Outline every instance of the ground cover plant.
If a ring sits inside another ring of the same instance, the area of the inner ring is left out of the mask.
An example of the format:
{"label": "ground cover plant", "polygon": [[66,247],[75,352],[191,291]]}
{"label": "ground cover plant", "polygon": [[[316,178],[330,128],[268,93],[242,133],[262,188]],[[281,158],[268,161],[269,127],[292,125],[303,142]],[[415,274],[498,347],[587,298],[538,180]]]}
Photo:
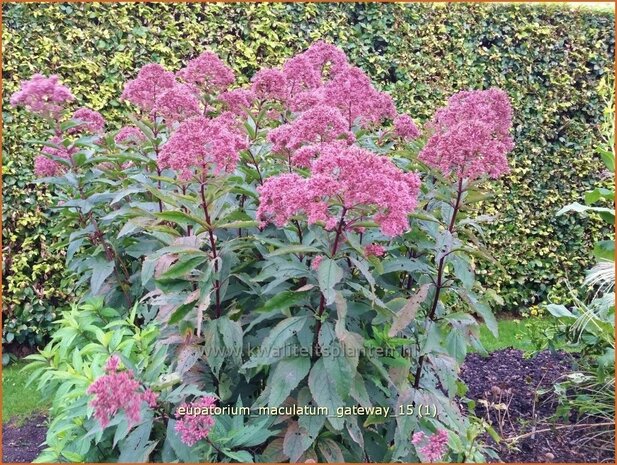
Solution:
{"label": "ground cover plant", "polygon": [[496,88],[458,92],[421,128],[410,115],[398,113],[390,96],[375,89],[369,77],[334,45],[319,41],[278,68],[265,68],[254,74],[249,85],[237,87],[230,68],[210,50],[201,52],[175,73],[155,63],[145,65],[125,84],[122,99],[128,104],[122,129],[108,132],[102,115],[84,106],[73,111],[75,97],[58,76],[33,75],[13,96],[10,102],[45,119],[49,131],[34,162],[40,184],[54,185],[56,223],[65,244],[68,268],[74,271],[86,300],[63,313],[49,345],[29,359],[40,390],[55,400],[42,461],[220,461],[286,460],[353,461],[478,461],[495,454],[476,439],[482,432],[496,433],[485,421],[463,413],[465,387],[457,375],[469,346],[479,350],[479,319],[495,333],[498,328],[490,307],[497,297],[474,279],[476,262],[492,259],[481,244],[483,216],[476,216],[473,204],[483,198],[486,181],[508,172],[507,154],[513,149],[511,104],[505,91]]}

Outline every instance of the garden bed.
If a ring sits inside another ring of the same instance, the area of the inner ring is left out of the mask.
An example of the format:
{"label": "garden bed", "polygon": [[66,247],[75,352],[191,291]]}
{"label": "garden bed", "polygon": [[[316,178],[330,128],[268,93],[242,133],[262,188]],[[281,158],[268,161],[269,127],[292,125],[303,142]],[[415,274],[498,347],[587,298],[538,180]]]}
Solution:
{"label": "garden bed", "polygon": [[[477,402],[476,415],[487,418],[487,410],[482,401],[508,404],[508,414],[503,415],[503,426],[500,432],[496,409],[489,408],[488,414],[496,429],[505,439],[530,433],[535,426],[536,434],[522,439],[513,447],[497,446],[501,460],[507,462],[613,462],[611,453],[584,442],[578,429],[553,424],[550,417],[555,413],[556,405],[549,394],[537,394],[553,385],[569,371],[572,364],[571,355],[562,352],[554,353],[544,351],[531,358],[525,358],[521,350],[509,348],[492,352],[487,358],[474,353],[468,356],[462,368],[462,377],[469,387],[468,396]],[[45,437],[45,417],[37,416],[20,423],[7,423],[3,429],[3,462],[31,462],[38,454]],[[546,432],[539,432],[555,426],[562,428]]]}
{"label": "garden bed", "polygon": [[[509,348],[492,352],[487,358],[477,354],[470,354],[463,365],[461,376],[470,389],[466,395],[477,402],[476,413],[479,417],[490,418],[496,430],[502,438],[512,438],[522,436],[536,431],[536,435],[530,435],[522,438],[515,444],[507,445],[503,443],[496,448],[502,461],[507,462],[566,462],[570,463],[591,462],[614,462],[614,454],[585,440],[581,435],[582,429],[576,426],[574,422],[556,425],[552,419],[557,407],[550,388],[557,382],[563,381],[564,375],[571,371],[573,359],[569,353],[543,351],[530,358],[525,358],[523,352],[517,349]],[[508,410],[499,410],[491,405],[505,404]],[[495,444],[488,436],[489,443]]]}
{"label": "garden bed", "polygon": [[32,462],[39,454],[42,449],[46,434],[46,418],[42,415],[36,415],[25,420],[17,422],[11,421],[3,426],[2,443],[2,463],[17,463]]}

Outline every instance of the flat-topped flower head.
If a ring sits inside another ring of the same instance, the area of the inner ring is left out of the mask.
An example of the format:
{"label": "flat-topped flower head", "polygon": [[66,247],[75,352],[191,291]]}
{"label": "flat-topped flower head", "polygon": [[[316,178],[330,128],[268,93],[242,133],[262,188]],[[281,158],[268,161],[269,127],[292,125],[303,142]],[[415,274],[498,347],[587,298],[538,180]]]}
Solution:
{"label": "flat-topped flower head", "polygon": [[382,245],[373,243],[366,246],[365,245],[364,252],[366,257],[370,257],[372,256],[376,257],[380,257],[384,255],[385,253],[385,249]]}
{"label": "flat-topped flower head", "polygon": [[147,140],[146,136],[143,133],[138,127],[134,126],[125,126],[119,130],[114,138],[115,144],[120,144],[128,146],[131,145],[139,145]]}
{"label": "flat-topped flower head", "polygon": [[224,92],[219,95],[218,100],[224,104],[226,110],[231,112],[236,115],[240,115],[247,111],[250,107],[251,108],[256,97],[253,91],[249,89],[235,89],[233,90]]}
{"label": "flat-topped flower head", "polygon": [[348,66],[334,76],[332,80],[325,85],[322,98],[324,103],[337,107],[347,120],[350,128],[357,120],[361,126],[367,126],[371,124],[380,124],[384,119],[396,117],[396,110],[392,99],[388,94],[375,90],[368,76],[359,68],[352,66]]}
{"label": "flat-topped flower head", "polygon": [[34,172],[37,177],[50,177],[58,175],[61,171],[62,166],[57,162],[43,155],[37,155],[34,160]]}
{"label": "flat-topped flower head", "polygon": [[506,155],[515,147],[510,132],[512,121],[512,110],[506,93],[498,89],[491,89],[484,91],[459,92],[450,98],[446,107],[438,110],[428,127],[433,133],[418,157],[428,165],[439,170],[446,176],[474,179],[486,175],[495,178],[509,171]]}
{"label": "flat-topped flower head", "polygon": [[94,408],[94,415],[104,429],[121,409],[125,412],[130,426],[139,423],[141,417],[140,412],[141,406],[144,401],[151,405],[156,402],[156,395],[147,391],[142,391],[140,383],[135,379],[132,370],[119,371],[119,358],[114,354],[107,362],[105,366],[106,374],[96,379],[87,389],[87,393],[95,396],[90,405]]}
{"label": "flat-topped flower head", "polygon": [[414,173],[405,173],[397,167],[386,157],[377,155],[367,150],[353,146],[341,151],[339,146],[335,146],[330,150],[326,150],[311,164],[311,176],[307,182],[313,205],[313,221],[309,213],[309,222],[324,221],[328,228],[336,218],[329,210],[330,202],[339,203],[350,213],[350,217],[370,215],[386,236],[396,236],[409,229],[408,215],[416,208],[420,182],[418,175]]}
{"label": "flat-topped flower head", "polygon": [[411,441],[416,447],[422,458],[428,462],[438,462],[443,460],[448,448],[447,444],[448,442],[448,434],[447,430],[443,429],[432,435],[428,436],[422,432],[415,432]]}
{"label": "flat-topped flower head", "polygon": [[48,146],[42,147],[41,154],[37,156],[34,161],[34,172],[37,177],[45,177],[56,176],[60,174],[65,170],[65,166],[61,163],[51,158],[52,157],[56,157],[67,160],[70,160],[73,155],[77,152],[76,148],[71,146],[67,147],[64,146],[62,137],[56,136],[49,140],[50,143],[55,145],[57,147]]}
{"label": "flat-topped flower head", "polygon": [[[176,416],[178,420],[175,425],[175,430],[180,436],[180,440],[189,446],[192,446],[200,440],[206,438],[214,425],[215,421],[211,415],[207,413],[209,408],[215,406],[216,402],[216,398],[212,396],[205,396],[193,402],[182,404],[176,411]],[[180,408],[184,413],[180,414]]]}
{"label": "flat-topped flower head", "polygon": [[68,131],[71,134],[83,133],[98,134],[104,132],[105,120],[99,112],[86,108],[80,108],[73,114],[72,119],[81,123],[79,125],[72,128]]}
{"label": "flat-topped flower head", "polygon": [[264,222],[273,222],[279,227],[285,225],[295,214],[304,213],[309,224],[322,223],[328,230],[336,227],[343,208],[346,213],[346,222],[350,223],[359,218],[370,218],[377,223],[384,235],[395,236],[409,229],[408,216],[416,206],[420,183],[419,177],[414,173],[404,173],[387,158],[357,147],[344,147],[336,143],[323,145],[320,156],[311,163],[311,175],[307,180],[294,173],[285,174],[268,178],[260,189],[260,205],[257,213],[260,220]]}
{"label": "flat-topped flower head", "polygon": [[[337,46],[322,41],[318,41],[313,44],[303,53],[308,58],[314,67],[317,69],[324,79],[328,77],[335,76],[346,69],[348,66],[348,59],[345,53]],[[328,76],[324,75],[326,66],[330,67],[328,71]]]}
{"label": "flat-topped flower head", "polygon": [[156,115],[161,117],[169,124],[182,121],[194,116],[200,115],[202,111],[199,99],[195,93],[195,90],[188,85],[176,84],[172,87],[165,90],[157,97],[154,109]]}
{"label": "flat-topped flower head", "polygon": [[269,221],[279,227],[284,226],[296,213],[304,208],[307,202],[306,180],[295,173],[285,173],[280,175],[269,178],[265,180],[264,184],[257,189],[260,196],[260,203],[257,212],[257,217],[261,222],[260,227],[264,227]]}
{"label": "flat-topped flower head", "polygon": [[338,109],[324,105],[318,105],[301,114],[298,118],[291,122],[278,127],[269,132],[268,136],[268,140],[273,143],[273,150],[277,152],[282,152],[297,149],[306,144],[326,143],[338,139],[344,139],[352,143],[354,139],[353,135],[348,129],[348,123]]}
{"label": "flat-topped flower head", "polygon": [[254,75],[251,80],[252,84],[251,88],[257,99],[264,100],[277,100],[284,101],[287,95],[286,90],[287,81],[284,73],[277,69],[264,68]]}
{"label": "flat-topped flower head", "polygon": [[191,118],[181,123],[162,148],[157,162],[161,169],[171,168],[179,172],[180,178],[186,180],[190,177],[192,172],[196,171],[204,175],[211,171],[215,174],[234,171],[239,159],[239,152],[247,146],[246,137],[241,136],[238,131],[233,125],[235,121],[232,116],[224,114],[216,118],[211,119],[201,116]]}
{"label": "flat-topped flower head", "polygon": [[295,56],[286,61],[283,67],[283,72],[286,78],[287,84],[287,95],[289,99],[293,99],[298,94],[316,89],[322,86],[325,82],[345,69],[348,65],[348,60],[344,52],[336,46],[326,43],[322,41],[318,41],[309,47],[306,51]]}
{"label": "flat-topped flower head", "polygon": [[47,77],[41,74],[34,74],[30,79],[21,83],[20,89],[11,96],[10,101],[11,105],[15,107],[20,106],[24,107],[30,112],[46,118],[58,118],[67,103],[73,101],[74,97],[69,89],[59,82],[59,77],[55,75]]}
{"label": "flat-topped flower head", "polygon": [[394,134],[404,140],[412,140],[416,139],[420,136],[420,132],[413,120],[409,115],[402,114],[397,116],[393,121],[394,129]]}
{"label": "flat-topped flower head", "polygon": [[214,52],[206,51],[201,54],[197,57],[189,61],[185,67],[177,72],[176,75],[187,83],[193,83],[204,89],[209,93],[225,91],[236,80],[233,72]]}
{"label": "flat-topped flower head", "polygon": [[285,77],[287,88],[287,96],[288,100],[299,93],[316,89],[322,85],[322,77],[320,72],[314,64],[306,54],[302,53],[291,58],[284,63],[283,68],[283,73]]}
{"label": "flat-topped flower head", "polygon": [[165,70],[161,65],[154,63],[146,65],[140,69],[136,78],[126,83],[121,98],[128,101],[148,113],[152,112],[155,108],[159,96],[176,85],[175,74]]}

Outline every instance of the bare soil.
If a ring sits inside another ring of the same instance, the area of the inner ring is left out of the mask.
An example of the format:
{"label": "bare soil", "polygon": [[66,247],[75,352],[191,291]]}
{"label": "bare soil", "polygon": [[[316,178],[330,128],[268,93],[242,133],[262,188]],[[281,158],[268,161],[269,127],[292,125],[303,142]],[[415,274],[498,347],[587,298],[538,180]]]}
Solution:
{"label": "bare soil", "polygon": [[525,358],[520,350],[510,348],[492,352],[487,358],[477,354],[470,354],[463,365],[461,376],[470,388],[466,396],[476,401],[475,414],[490,421],[501,438],[512,438],[529,434],[509,446],[504,443],[497,445],[489,437],[485,438],[498,452],[502,462],[538,462],[542,463],[553,462],[567,463],[596,462],[614,463],[614,447],[607,449],[604,443],[588,441],[588,433],[601,431],[602,427],[581,428],[574,418],[556,421],[554,415],[558,404],[551,388],[572,370],[575,360],[572,355],[562,352],[543,351],[530,358]]}

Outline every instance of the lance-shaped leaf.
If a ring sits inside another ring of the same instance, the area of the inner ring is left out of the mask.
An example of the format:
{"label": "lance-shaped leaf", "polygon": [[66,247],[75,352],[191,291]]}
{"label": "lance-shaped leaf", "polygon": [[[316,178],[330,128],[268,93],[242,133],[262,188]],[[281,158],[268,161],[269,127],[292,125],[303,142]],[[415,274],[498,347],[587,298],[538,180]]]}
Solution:
{"label": "lance-shaped leaf", "polygon": [[388,334],[390,337],[394,337],[399,332],[406,328],[414,319],[420,306],[425,300],[427,296],[430,284],[424,284],[419,289],[417,293],[409,299],[405,305],[396,315]]}
{"label": "lance-shaped leaf", "polygon": [[281,404],[306,376],[309,372],[311,365],[309,357],[294,357],[284,359],[278,362],[269,380],[271,387],[269,398],[269,403],[270,407],[277,407]]}
{"label": "lance-shaped leaf", "polygon": [[342,268],[340,268],[334,260],[324,257],[319,265],[318,274],[318,280],[321,291],[326,301],[326,304],[329,305],[333,303],[335,299],[336,293],[334,287],[340,282],[344,275]]}

